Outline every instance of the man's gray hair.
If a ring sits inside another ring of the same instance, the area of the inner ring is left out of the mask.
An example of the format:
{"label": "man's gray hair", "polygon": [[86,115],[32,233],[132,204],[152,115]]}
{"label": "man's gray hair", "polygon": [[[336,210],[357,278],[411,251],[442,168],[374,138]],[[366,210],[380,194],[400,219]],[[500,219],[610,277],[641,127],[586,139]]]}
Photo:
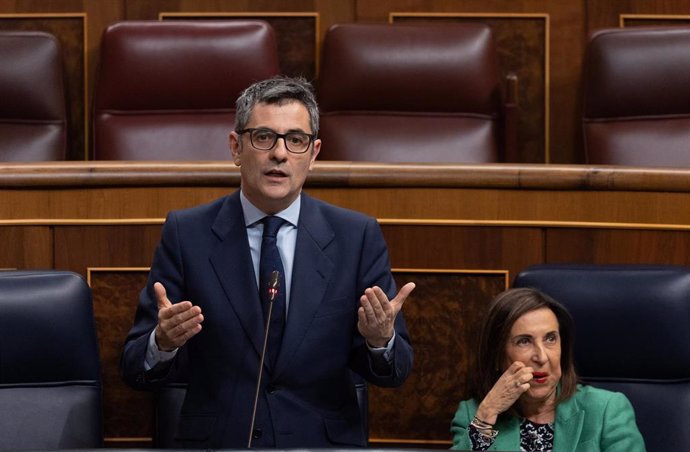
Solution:
{"label": "man's gray hair", "polygon": [[245,129],[250,118],[254,106],[259,103],[274,104],[282,105],[294,101],[299,101],[305,106],[309,114],[310,120],[311,134],[317,135],[319,127],[319,111],[312,85],[305,79],[301,77],[293,78],[289,77],[279,76],[254,83],[243,91],[236,102],[235,132]]}

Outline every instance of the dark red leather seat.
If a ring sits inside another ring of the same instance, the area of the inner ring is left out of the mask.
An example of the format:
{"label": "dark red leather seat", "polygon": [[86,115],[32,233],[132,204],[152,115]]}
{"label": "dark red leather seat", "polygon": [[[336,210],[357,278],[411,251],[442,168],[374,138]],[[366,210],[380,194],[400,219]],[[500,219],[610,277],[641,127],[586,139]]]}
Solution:
{"label": "dark red leather seat", "polygon": [[229,158],[228,136],[234,125],[235,101],[240,92],[254,82],[279,74],[277,47],[273,29],[264,21],[247,20],[242,21],[133,21],[116,23],[107,28],[102,37],[101,59],[95,96],[94,127],[94,155],[97,160],[225,160]]}
{"label": "dark red leather seat", "polygon": [[584,68],[584,106],[583,123],[587,163],[647,166],[690,166],[690,28],[633,28],[600,30],[592,35],[588,46]]}
{"label": "dark red leather seat", "polygon": [[63,60],[61,47],[58,40],[52,34],[36,31],[0,31],[0,161],[48,161],[65,159],[67,144],[67,119],[65,86],[63,76]]}
{"label": "dark red leather seat", "polygon": [[318,91],[321,114],[320,138],[324,141],[319,159],[400,162],[494,162],[505,160],[501,84],[491,29],[483,24],[397,25],[375,24],[339,24],[330,28],[325,38]]}

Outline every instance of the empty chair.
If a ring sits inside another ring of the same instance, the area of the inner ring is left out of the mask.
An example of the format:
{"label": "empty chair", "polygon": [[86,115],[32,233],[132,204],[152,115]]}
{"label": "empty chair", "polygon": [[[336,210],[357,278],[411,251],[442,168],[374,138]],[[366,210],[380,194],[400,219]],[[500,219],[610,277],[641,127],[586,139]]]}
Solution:
{"label": "empty chair", "polygon": [[58,40],[51,34],[38,31],[0,31],[0,161],[48,161],[65,159],[67,146],[67,127],[66,94],[63,76],[63,61],[62,50]]}
{"label": "empty chair", "polygon": [[634,407],[638,424],[649,452],[660,452],[674,450],[690,450],[690,431],[687,420],[690,415],[690,286],[690,268],[673,266],[609,265],[539,265],[526,269],[517,276],[514,285],[518,287],[534,287],[548,294],[566,306],[574,318],[576,333],[574,356],[577,370],[583,381],[596,386],[626,394]]}
{"label": "empty chair", "polygon": [[587,163],[647,166],[690,166],[690,65],[690,28],[636,28],[601,30],[593,34],[588,45],[584,66],[583,123]]}
{"label": "empty chair", "polygon": [[225,160],[229,158],[228,136],[234,125],[235,101],[241,91],[256,81],[277,75],[279,71],[276,41],[273,30],[266,22],[250,20],[232,21],[134,21],[117,23],[107,28],[102,37],[101,58],[95,95],[94,130],[94,157],[100,160]]}
{"label": "empty chair", "polygon": [[[374,24],[340,24],[330,28],[325,38],[318,91],[321,114],[320,136],[324,141],[319,159],[394,162],[492,162],[515,159],[514,106],[507,108],[502,103],[501,82],[491,28],[482,24],[398,25]],[[513,132],[505,133],[507,123]]]}
{"label": "empty chair", "polygon": [[78,274],[60,271],[0,271],[0,450],[41,450],[98,448],[102,446],[101,374],[90,288]]}

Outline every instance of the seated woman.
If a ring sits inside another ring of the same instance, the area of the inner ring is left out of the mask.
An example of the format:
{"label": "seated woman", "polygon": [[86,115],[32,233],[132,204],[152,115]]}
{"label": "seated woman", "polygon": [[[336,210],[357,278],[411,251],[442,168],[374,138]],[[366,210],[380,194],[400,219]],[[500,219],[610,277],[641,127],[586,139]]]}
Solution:
{"label": "seated woman", "polygon": [[492,302],[482,328],[475,366],[469,373],[475,378],[470,387],[472,398],[461,402],[452,422],[453,449],[480,451],[489,450],[580,452],[645,452],[645,444],[636,424],[633,408],[625,395],[578,384],[573,361],[573,322],[571,316],[563,306],[548,296],[534,289],[522,288],[504,291]]}

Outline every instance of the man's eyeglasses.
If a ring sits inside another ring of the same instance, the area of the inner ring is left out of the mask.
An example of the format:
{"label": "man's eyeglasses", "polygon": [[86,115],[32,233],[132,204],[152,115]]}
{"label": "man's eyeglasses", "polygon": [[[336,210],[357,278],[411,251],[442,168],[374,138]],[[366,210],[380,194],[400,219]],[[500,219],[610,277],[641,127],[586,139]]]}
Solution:
{"label": "man's eyeglasses", "polygon": [[283,139],[287,150],[292,153],[297,154],[301,154],[306,152],[313,141],[316,137],[316,135],[299,132],[289,132],[285,134],[280,134],[268,128],[247,128],[235,132],[239,134],[249,133],[250,141],[253,147],[259,150],[269,151],[274,148],[279,138]]}

